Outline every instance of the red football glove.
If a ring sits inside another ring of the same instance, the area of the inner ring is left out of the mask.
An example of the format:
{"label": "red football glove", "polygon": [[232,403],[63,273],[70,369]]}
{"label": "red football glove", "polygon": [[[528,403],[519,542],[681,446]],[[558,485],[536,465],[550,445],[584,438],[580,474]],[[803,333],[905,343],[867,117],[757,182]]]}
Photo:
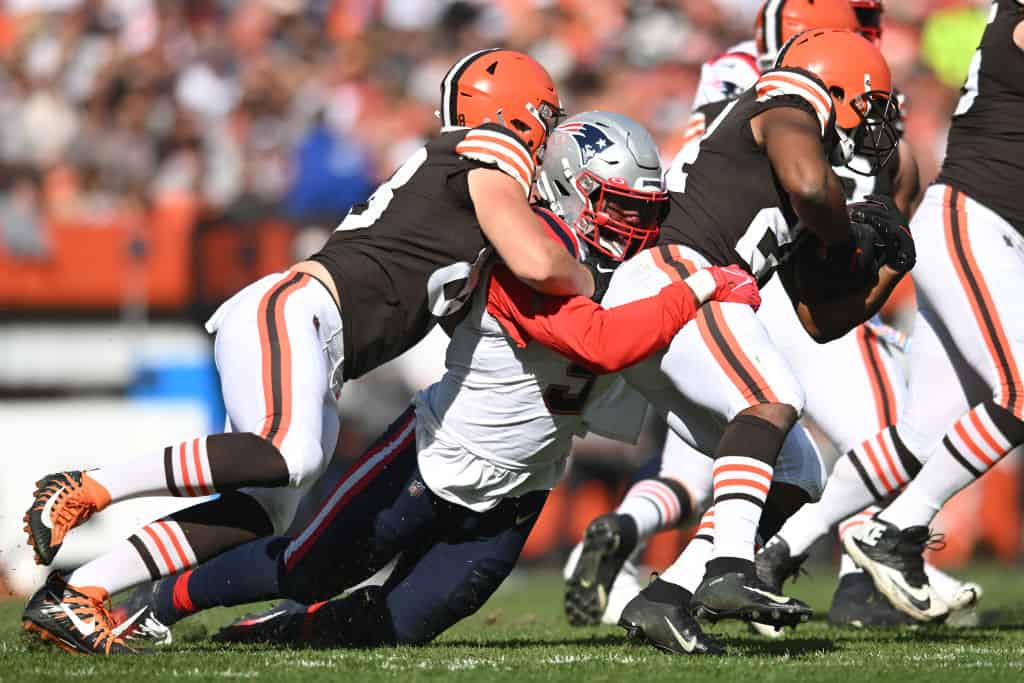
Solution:
{"label": "red football glove", "polygon": [[757,311],[761,304],[761,299],[758,286],[754,277],[735,265],[725,267],[711,267],[707,268],[715,282],[715,288],[709,300],[745,304]]}

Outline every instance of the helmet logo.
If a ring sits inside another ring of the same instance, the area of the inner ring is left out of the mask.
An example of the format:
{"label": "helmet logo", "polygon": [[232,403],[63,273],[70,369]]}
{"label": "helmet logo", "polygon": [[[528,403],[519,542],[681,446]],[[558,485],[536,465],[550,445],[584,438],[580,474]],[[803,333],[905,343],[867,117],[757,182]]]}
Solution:
{"label": "helmet logo", "polygon": [[864,73],[864,86],[865,92],[869,92],[872,90],[871,83],[871,77],[869,73]]}
{"label": "helmet logo", "polygon": [[597,126],[588,123],[578,122],[571,122],[559,126],[557,130],[570,134],[577,144],[580,153],[581,165],[585,166],[595,155],[604,151],[615,144],[612,140],[607,137]]}

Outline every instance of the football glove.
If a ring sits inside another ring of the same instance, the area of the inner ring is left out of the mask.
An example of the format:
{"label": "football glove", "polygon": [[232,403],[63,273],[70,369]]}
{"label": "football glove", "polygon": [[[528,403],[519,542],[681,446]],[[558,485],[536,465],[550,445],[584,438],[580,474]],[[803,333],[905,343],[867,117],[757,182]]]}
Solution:
{"label": "football glove", "polygon": [[892,197],[885,195],[874,194],[866,196],[864,201],[848,205],[850,220],[870,225],[879,235],[881,239],[879,243],[878,265],[886,265],[901,273],[909,272],[916,264],[916,251],[913,239],[909,229],[907,219],[896,205]]}

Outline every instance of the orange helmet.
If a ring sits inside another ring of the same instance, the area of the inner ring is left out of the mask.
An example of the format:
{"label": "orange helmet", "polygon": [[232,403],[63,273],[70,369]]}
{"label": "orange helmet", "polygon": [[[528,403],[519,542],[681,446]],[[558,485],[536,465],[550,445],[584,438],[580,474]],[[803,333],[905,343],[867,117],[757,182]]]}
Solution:
{"label": "orange helmet", "polygon": [[440,115],[444,127],[462,126],[473,127],[489,122],[500,124],[518,135],[531,151],[535,158],[543,147],[548,135],[564,114],[556,88],[549,74],[539,63],[527,55],[516,51],[495,48],[474,52],[460,59],[447,73],[442,82]]}
{"label": "orange helmet", "polygon": [[878,44],[882,36],[882,27],[881,23],[883,8],[881,0],[850,0],[850,4],[853,9],[858,20],[859,26],[858,32],[872,42]]}
{"label": "orange helmet", "polygon": [[889,67],[877,47],[859,34],[844,30],[818,29],[802,33],[790,40],[779,53],[776,64],[777,68],[792,68],[808,72],[819,79],[833,99],[833,115],[837,137],[835,165],[847,165],[854,153],[868,159],[871,164],[871,175],[880,170],[895,152],[899,138],[896,127],[899,117],[897,98],[893,94]]}
{"label": "orange helmet", "polygon": [[755,37],[761,69],[770,68],[782,46],[792,37],[804,31],[817,28],[828,28],[858,30],[860,25],[849,0],[767,0],[758,13],[755,28]]}

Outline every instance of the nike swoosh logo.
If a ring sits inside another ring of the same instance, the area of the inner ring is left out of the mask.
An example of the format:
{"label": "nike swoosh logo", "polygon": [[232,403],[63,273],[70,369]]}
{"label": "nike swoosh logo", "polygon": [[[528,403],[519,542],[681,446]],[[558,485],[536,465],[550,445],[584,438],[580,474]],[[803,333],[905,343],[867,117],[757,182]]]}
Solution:
{"label": "nike swoosh logo", "polygon": [[691,636],[690,638],[685,638],[666,616],[663,618],[671,633],[678,643],[686,652],[691,653],[696,649],[697,644],[697,640],[695,636]]}
{"label": "nike swoosh logo", "polygon": [[515,518],[515,527],[522,524],[537,516],[538,512],[534,512],[524,515],[517,515]]}
{"label": "nike swoosh logo", "polygon": [[901,594],[917,609],[923,612],[927,612],[931,606],[930,593],[926,587],[915,589],[906,585],[899,579],[903,578],[896,572],[897,576],[891,579],[892,583]]}
{"label": "nike swoosh logo", "polygon": [[781,604],[786,604],[791,602],[791,598],[779,595],[748,586],[746,590],[759,594]]}
{"label": "nike swoosh logo", "polygon": [[250,626],[263,623],[286,613],[286,610],[278,610],[265,615],[257,616],[242,620],[238,624],[238,626]]}
{"label": "nike swoosh logo", "polygon": [[112,633],[115,637],[119,637],[126,631],[147,611],[147,607],[143,607],[130,617],[113,629]]}
{"label": "nike swoosh logo", "polygon": [[61,491],[59,490],[52,495],[51,495],[44,505],[41,514],[41,520],[44,526],[49,529],[52,529],[52,511],[55,504]]}
{"label": "nike swoosh logo", "polygon": [[94,622],[85,622],[66,605],[62,602],[58,601],[59,607],[77,630],[83,637],[87,637],[93,634],[96,630],[96,626]]}
{"label": "nike swoosh logo", "polygon": [[615,268],[607,268],[603,267],[600,265],[595,265],[595,269],[599,272],[604,273],[610,273],[614,272]]}

